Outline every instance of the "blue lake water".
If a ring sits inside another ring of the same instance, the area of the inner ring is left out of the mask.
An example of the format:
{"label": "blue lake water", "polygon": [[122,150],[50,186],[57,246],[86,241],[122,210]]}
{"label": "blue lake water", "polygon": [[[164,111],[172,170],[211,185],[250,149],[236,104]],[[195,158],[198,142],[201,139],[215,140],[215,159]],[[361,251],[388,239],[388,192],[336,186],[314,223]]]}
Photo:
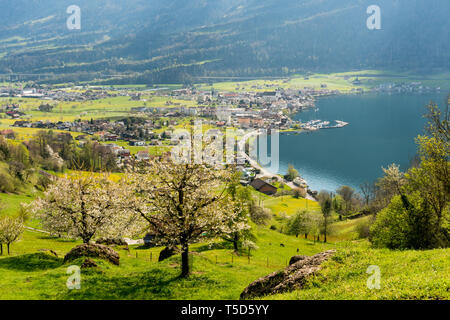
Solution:
{"label": "blue lake water", "polygon": [[350,123],[345,128],[325,129],[313,132],[296,134],[292,133],[285,133],[280,135],[279,152],[280,160],[278,173],[286,173],[288,164],[292,164],[307,181],[312,190],[336,190],[339,186],[348,185],[358,190],[360,184],[364,182],[371,182],[383,175],[382,168],[392,163],[399,164],[402,170],[406,170],[417,152],[414,138],[422,132],[427,120],[422,117],[426,111],[425,107],[431,100],[442,107],[445,101],[446,93],[441,94],[377,95],[373,94],[336,96],[319,99],[316,104],[319,110],[315,111],[311,109],[297,114],[293,118],[303,122],[316,119],[325,120],[340,120]]}

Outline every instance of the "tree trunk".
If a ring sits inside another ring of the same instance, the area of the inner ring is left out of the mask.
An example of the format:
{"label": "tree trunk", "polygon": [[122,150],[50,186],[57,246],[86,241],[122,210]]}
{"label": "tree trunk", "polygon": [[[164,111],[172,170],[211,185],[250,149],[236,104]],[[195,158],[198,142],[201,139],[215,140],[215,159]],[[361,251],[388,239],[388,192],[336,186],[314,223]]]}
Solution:
{"label": "tree trunk", "polygon": [[238,245],[239,239],[239,234],[237,233],[235,233],[233,237],[233,244],[234,250],[237,254],[239,251]]}
{"label": "tree trunk", "polygon": [[0,255],[3,255],[3,244],[0,244]]}
{"label": "tree trunk", "polygon": [[9,256],[10,254],[10,243],[7,244],[7,250]]}
{"label": "tree trunk", "polygon": [[305,232],[304,236],[306,240],[307,238],[307,234]]}
{"label": "tree trunk", "polygon": [[189,247],[187,243],[183,243],[185,244],[182,244],[182,254],[181,252],[182,268],[181,277],[186,278],[184,277],[188,277],[190,272],[189,267]]}

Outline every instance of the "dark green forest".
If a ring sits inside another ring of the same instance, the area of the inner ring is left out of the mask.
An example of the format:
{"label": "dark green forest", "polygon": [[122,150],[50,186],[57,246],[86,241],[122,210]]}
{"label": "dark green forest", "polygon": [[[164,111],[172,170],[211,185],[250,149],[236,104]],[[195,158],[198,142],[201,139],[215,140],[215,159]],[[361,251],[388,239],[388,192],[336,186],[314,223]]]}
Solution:
{"label": "dark green forest", "polygon": [[[294,0],[150,0],[120,0],[76,1],[81,10],[81,30],[67,30],[67,6],[74,4],[72,0],[17,0],[0,2],[0,74],[22,73],[43,75],[47,82],[85,81],[94,79],[105,80],[110,83],[164,83],[189,82],[199,76],[284,76],[296,73],[315,72],[331,72],[368,69],[380,69],[421,73],[448,72],[450,65],[449,21],[450,4],[449,0]],[[381,30],[369,30],[366,25],[369,15],[366,10],[373,3],[381,8]]]}

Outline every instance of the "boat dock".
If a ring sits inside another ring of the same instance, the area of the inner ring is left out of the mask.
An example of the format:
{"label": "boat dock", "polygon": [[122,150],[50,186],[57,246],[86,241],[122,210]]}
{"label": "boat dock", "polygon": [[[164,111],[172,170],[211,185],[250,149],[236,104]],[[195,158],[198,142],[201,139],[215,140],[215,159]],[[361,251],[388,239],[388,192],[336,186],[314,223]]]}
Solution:
{"label": "boat dock", "polygon": [[314,120],[312,120],[300,125],[301,128],[310,131],[315,131],[321,129],[341,128],[344,127],[350,123],[338,120],[335,120],[333,125],[330,121]]}

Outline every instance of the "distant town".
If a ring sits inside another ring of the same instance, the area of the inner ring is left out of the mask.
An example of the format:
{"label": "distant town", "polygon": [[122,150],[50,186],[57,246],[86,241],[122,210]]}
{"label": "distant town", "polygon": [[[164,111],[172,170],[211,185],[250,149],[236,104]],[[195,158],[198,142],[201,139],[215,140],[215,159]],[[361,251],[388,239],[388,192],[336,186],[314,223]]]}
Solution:
{"label": "distant town", "polygon": [[[146,147],[160,148],[162,153],[169,151],[171,147],[180,144],[180,138],[174,135],[174,129],[194,125],[194,119],[202,119],[202,124],[218,129],[231,128],[260,130],[260,129],[288,131],[312,131],[331,128],[340,128],[349,124],[345,121],[339,120],[332,121],[312,120],[304,123],[292,120],[291,115],[310,108],[319,111],[315,105],[316,98],[320,97],[340,94],[340,90],[329,90],[327,84],[321,84],[319,88],[305,86],[301,89],[288,89],[277,87],[272,84],[254,85],[248,90],[242,90],[238,82],[235,91],[201,90],[191,87],[175,89],[165,88],[142,88],[138,89],[107,87],[86,87],[78,86],[70,88],[10,87],[0,87],[0,98],[9,103],[0,104],[0,117],[13,120],[12,127],[62,131],[76,133],[75,138],[81,146],[88,140],[94,140],[106,147],[116,158],[116,163],[120,167],[132,160],[145,161],[152,156]],[[70,121],[38,120],[27,113],[29,109],[25,110],[21,106],[20,99],[35,99],[40,102],[34,111],[51,114],[56,112],[59,103],[68,102],[88,102],[125,96],[128,101],[132,101],[142,106],[132,106],[126,116],[113,118],[109,116],[90,118],[88,112],[82,112],[79,118]],[[393,93],[438,91],[441,89],[424,86],[421,82],[387,83],[372,87],[373,92]],[[247,160],[247,166],[239,168],[243,174],[242,184],[256,183],[255,188],[263,186],[271,188],[255,179],[259,170],[256,165],[250,166]],[[146,100],[148,96],[165,99],[164,105],[155,107]],[[14,137],[14,130],[8,129],[0,132],[4,136]],[[307,189],[306,181],[300,178],[294,185]],[[362,85],[361,79],[345,79],[356,86]],[[364,93],[364,88],[352,88],[351,93]],[[143,147],[132,152],[131,147]]]}

